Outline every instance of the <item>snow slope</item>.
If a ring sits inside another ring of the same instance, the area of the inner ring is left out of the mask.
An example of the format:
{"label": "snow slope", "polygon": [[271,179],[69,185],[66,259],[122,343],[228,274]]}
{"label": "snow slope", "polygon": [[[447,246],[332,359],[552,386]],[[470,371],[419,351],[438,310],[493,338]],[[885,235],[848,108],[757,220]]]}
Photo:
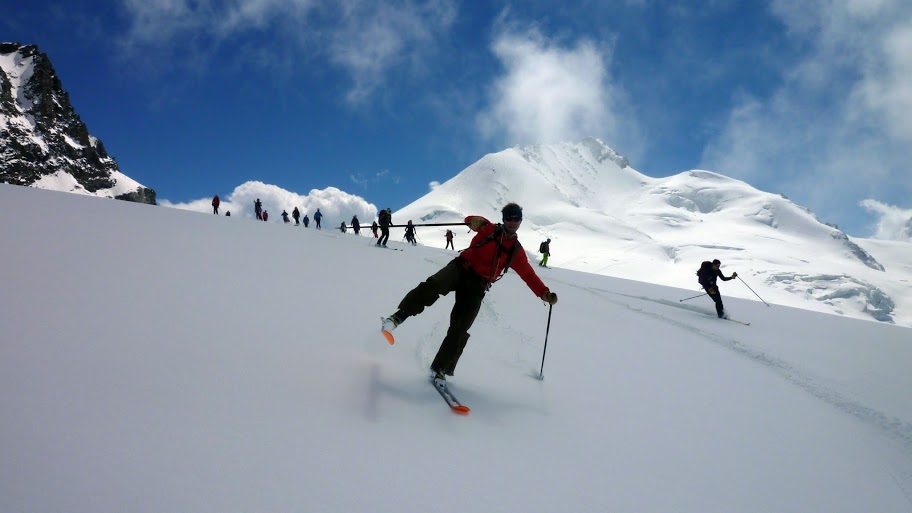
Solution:
{"label": "snow slope", "polygon": [[[909,300],[910,285],[898,281],[908,276],[887,268],[842,232],[819,221],[812,213],[783,197],[758,190],[744,182],[707,171],[689,171],[665,178],[651,178],[632,169],[624,158],[597,139],[588,138],[580,142],[514,148],[487,155],[423,197],[395,213],[393,220],[435,223],[461,221],[466,214],[480,214],[499,221],[499,209],[510,200],[525,206],[526,249],[535,251],[542,240],[552,238],[550,265],[598,274],[627,278],[696,290],[695,272],[702,260],[720,259],[727,274],[735,270],[768,302],[825,312],[912,326],[912,304]],[[419,230],[422,244],[444,248],[444,228]],[[723,294],[757,299],[745,286],[723,286]]]}
{"label": "snow slope", "polygon": [[[426,369],[447,327],[451,295],[397,329],[397,345],[389,346],[378,333],[378,317],[392,312],[403,294],[454,256],[442,249],[396,245],[404,251],[376,250],[368,238],[0,184],[0,234],[4,238],[0,302],[0,511],[57,512],[261,511],[380,512],[809,512],[912,512],[912,372],[912,329],[728,297],[728,310],[751,327],[714,319],[707,300],[679,303],[688,290],[560,269],[542,269],[542,278],[561,298],[553,310],[543,380],[538,380],[548,310],[512,272],[488,294],[452,384],[473,412],[466,418],[451,414],[426,380]],[[534,240],[537,235],[523,227],[521,237]]]}

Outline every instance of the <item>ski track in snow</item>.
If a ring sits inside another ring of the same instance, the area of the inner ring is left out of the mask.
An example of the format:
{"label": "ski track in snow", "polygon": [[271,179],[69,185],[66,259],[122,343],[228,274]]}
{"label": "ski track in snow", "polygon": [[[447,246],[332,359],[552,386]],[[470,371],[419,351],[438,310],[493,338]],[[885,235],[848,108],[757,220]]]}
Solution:
{"label": "ski track in snow", "polygon": [[[697,308],[673,303],[667,300],[626,294],[590,287],[583,287],[559,280],[553,280],[568,286],[579,288],[609,303],[624,307],[634,312],[686,330],[765,367],[817,398],[847,414],[879,429],[891,439],[900,443],[904,452],[912,457],[912,424],[895,417],[890,417],[882,412],[850,399],[810,378],[786,361],[753,348],[735,339],[730,339],[707,332],[693,325],[635,307],[626,302],[609,299],[606,294],[655,303],[707,315],[711,314]],[[908,469],[907,481],[912,483],[912,469]]]}
{"label": "ski track in snow", "polygon": [[[603,295],[610,294],[654,303],[711,316],[714,312],[707,312],[697,307],[675,303],[669,300],[619,293],[591,287],[578,287],[609,303],[624,307],[631,311],[686,330],[765,367],[812,396],[878,430],[889,440],[897,443],[899,454],[891,455],[894,467],[892,475],[895,483],[902,491],[912,505],[912,457],[912,424],[850,399],[810,378],[785,360],[767,354],[735,339],[727,338],[710,333],[690,324],[638,308],[622,301],[615,301]],[[574,286],[563,281],[565,285]]]}

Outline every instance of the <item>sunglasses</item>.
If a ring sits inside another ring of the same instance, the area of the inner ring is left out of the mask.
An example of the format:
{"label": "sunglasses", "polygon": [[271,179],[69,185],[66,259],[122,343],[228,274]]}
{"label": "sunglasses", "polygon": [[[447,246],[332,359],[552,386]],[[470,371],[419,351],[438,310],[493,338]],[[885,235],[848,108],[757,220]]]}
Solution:
{"label": "sunglasses", "polygon": [[521,222],[523,218],[521,217],[523,216],[506,216],[502,219],[506,222]]}

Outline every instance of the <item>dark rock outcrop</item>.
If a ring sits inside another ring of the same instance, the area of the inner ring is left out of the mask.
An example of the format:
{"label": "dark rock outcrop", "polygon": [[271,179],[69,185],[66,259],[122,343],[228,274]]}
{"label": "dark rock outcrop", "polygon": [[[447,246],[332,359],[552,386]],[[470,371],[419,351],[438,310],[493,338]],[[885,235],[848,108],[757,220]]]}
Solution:
{"label": "dark rock outcrop", "polygon": [[[87,128],[73,108],[49,59],[33,45],[21,45],[17,43],[0,43],[0,146],[0,182],[28,186],[83,192],[95,195],[151,204],[155,204],[155,192],[130,179],[121,173],[115,160],[108,155],[101,141],[91,136]],[[60,180],[41,180],[53,176],[68,178]]]}

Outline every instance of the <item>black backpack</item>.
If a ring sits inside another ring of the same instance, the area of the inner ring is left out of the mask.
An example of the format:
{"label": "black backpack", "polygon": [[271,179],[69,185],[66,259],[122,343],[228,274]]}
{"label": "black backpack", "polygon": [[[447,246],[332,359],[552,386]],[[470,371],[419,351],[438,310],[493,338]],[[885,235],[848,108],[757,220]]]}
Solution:
{"label": "black backpack", "polygon": [[696,272],[698,278],[698,282],[702,285],[704,281],[708,281],[713,271],[712,262],[708,261],[704,261]]}
{"label": "black backpack", "polygon": [[539,249],[539,253],[545,253],[546,249],[545,248],[546,242],[542,242],[540,245]]}

